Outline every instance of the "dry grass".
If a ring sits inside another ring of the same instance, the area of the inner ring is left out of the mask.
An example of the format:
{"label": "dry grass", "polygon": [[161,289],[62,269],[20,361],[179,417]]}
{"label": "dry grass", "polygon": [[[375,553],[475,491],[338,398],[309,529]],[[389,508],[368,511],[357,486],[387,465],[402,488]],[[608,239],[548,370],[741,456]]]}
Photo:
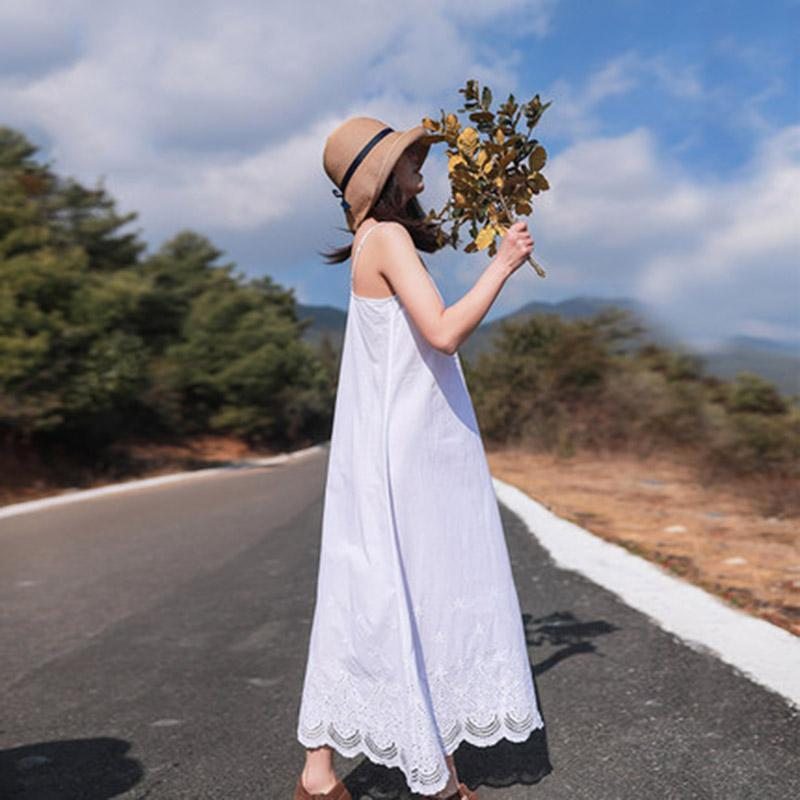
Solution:
{"label": "dry grass", "polygon": [[252,449],[243,442],[233,437],[208,435],[170,442],[132,441],[122,442],[114,446],[111,467],[104,469],[91,462],[72,460],[66,456],[43,458],[30,451],[0,451],[0,474],[3,478],[0,488],[0,506],[50,496],[64,492],[94,488],[123,481],[221,465],[236,460],[266,457],[279,454],[281,450],[264,448]]}
{"label": "dry grass", "polygon": [[526,492],[560,516],[570,520],[605,539],[621,545],[752,614],[800,636],[800,520],[762,515],[741,486],[707,484],[694,468],[674,456],[658,455],[643,460],[634,456],[581,454],[566,458],[514,448],[486,449],[492,474]]}

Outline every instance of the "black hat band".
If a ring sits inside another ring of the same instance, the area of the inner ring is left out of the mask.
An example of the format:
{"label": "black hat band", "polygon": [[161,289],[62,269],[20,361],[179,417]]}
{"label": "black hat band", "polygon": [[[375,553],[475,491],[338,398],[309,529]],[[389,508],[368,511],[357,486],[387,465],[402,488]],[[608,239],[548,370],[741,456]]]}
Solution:
{"label": "black hat band", "polygon": [[350,205],[344,198],[344,193],[350,179],[357,168],[374,146],[378,144],[385,136],[394,131],[392,127],[387,126],[372,137],[368,143],[363,147],[348,168],[343,178],[340,191],[333,189],[332,191],[334,195],[341,198],[341,205],[346,212],[350,207]]}

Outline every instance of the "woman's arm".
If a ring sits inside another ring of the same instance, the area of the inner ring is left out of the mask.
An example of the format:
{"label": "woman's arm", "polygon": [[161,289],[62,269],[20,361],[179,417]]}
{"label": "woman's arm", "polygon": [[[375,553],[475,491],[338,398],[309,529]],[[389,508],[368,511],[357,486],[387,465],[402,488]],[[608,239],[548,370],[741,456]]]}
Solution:
{"label": "woman's arm", "polygon": [[448,354],[453,354],[484,318],[506,280],[523,262],[532,249],[533,243],[525,222],[520,221],[514,224],[504,236],[497,254],[470,289],[455,304],[445,307],[417,251],[411,236],[401,223],[389,223],[381,226],[382,230],[375,233],[376,238],[380,237],[379,270],[391,285],[422,335],[437,349]]}

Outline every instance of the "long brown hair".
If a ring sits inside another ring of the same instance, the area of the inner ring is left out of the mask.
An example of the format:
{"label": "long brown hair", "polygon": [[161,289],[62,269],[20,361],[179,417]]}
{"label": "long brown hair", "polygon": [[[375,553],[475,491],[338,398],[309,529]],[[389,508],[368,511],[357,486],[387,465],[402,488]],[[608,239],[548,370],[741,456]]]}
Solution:
{"label": "long brown hair", "polygon": [[[434,252],[444,246],[437,243],[438,223],[425,221],[425,215],[417,196],[413,196],[403,205],[401,191],[395,180],[395,174],[392,170],[378,198],[367,214],[379,221],[393,221],[401,223],[409,232],[417,249],[427,252]],[[330,264],[340,263],[349,259],[352,253],[352,241],[347,245],[318,253]],[[350,232],[346,227],[339,230]]]}

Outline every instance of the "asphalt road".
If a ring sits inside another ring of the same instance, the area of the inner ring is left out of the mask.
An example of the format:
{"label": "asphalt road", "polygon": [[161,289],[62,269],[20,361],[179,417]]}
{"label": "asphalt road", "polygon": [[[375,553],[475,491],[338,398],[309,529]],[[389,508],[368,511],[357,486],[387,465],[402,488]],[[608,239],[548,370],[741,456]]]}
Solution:
{"label": "asphalt road", "polygon": [[[294,735],[315,590],[326,457],[325,451],[279,466],[241,469],[0,519],[0,800],[61,800],[109,798],[289,800],[304,754]],[[501,508],[546,728],[521,746],[504,742],[485,751],[464,743],[455,756],[462,777],[484,800],[529,798],[650,800],[694,798],[800,798],[800,719],[780,697],[760,688],[708,653],[691,649],[580,575],[557,568],[518,518]],[[356,799],[405,798],[400,771],[337,755],[337,767]]]}

